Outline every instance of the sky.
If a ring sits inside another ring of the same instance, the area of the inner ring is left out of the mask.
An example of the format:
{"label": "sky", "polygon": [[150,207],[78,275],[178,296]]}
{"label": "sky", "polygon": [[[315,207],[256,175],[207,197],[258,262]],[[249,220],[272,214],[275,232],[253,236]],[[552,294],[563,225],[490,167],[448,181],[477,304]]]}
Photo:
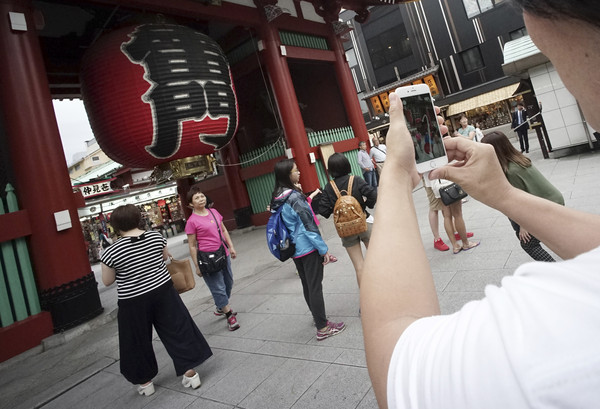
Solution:
{"label": "sky", "polygon": [[74,100],[53,100],[53,104],[65,155],[67,165],[73,164],[73,156],[77,153],[86,152],[86,141],[93,139],[94,135],[90,127],[86,112],[82,101],[78,99]]}

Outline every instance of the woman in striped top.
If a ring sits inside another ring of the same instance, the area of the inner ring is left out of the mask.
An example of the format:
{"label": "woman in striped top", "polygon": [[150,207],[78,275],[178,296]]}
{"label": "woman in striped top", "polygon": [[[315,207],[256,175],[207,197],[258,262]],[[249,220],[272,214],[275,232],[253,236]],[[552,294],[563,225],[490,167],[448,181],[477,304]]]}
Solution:
{"label": "woman in striped top", "polygon": [[184,387],[198,388],[201,384],[199,376],[193,368],[199,365],[212,355],[212,351],[174,288],[165,264],[169,254],[166,245],[166,240],[159,232],[140,230],[141,214],[137,207],[131,204],[116,208],[110,218],[111,225],[122,236],[101,255],[102,280],[107,287],[116,281],[118,294],[118,317],[120,364],[120,370],[127,380],[138,385],[138,393],[148,396],[154,393],[154,386],[152,380],[158,372],[158,368],[152,345],[152,327],[155,328],[168,353],[172,358],[177,376],[183,375],[182,382]]}

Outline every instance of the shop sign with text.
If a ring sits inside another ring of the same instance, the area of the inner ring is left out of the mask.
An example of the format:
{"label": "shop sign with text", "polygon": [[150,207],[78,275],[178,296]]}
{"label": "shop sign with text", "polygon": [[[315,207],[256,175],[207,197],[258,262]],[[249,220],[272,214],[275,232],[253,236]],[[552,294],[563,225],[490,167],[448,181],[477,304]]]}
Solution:
{"label": "shop sign with text", "polygon": [[85,199],[106,194],[113,193],[114,191],[111,186],[111,181],[115,180],[115,178],[111,178],[106,180],[85,184],[75,186],[72,188],[76,191],[80,191]]}

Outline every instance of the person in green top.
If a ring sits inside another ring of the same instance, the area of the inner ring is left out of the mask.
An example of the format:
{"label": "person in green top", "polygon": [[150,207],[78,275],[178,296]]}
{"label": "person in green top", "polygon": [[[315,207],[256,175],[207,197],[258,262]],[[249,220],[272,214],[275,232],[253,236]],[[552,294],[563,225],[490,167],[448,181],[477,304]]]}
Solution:
{"label": "person in green top", "polygon": [[454,132],[453,136],[458,137],[460,136],[478,142],[476,135],[476,129],[472,125],[468,125],[468,119],[465,114],[461,114],[459,121],[460,127]]}
{"label": "person in green top", "polygon": [[[493,146],[501,166],[510,184],[519,189],[539,197],[564,205],[564,199],[560,191],[547,180],[532,164],[530,159],[525,156],[515,148],[504,133],[495,131],[485,134],[481,142],[489,144]],[[540,241],[516,223],[509,219],[522,247],[534,260],[552,262],[556,260],[545,250],[540,246]]]}

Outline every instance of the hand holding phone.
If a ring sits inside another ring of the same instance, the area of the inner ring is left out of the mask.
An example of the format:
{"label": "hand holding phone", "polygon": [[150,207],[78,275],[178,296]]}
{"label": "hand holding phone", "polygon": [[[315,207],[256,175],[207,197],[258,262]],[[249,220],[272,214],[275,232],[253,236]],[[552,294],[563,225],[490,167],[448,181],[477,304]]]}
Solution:
{"label": "hand holding phone", "polygon": [[448,160],[436,114],[432,96],[431,96],[429,88],[426,84],[418,84],[409,86],[396,88],[395,93],[401,98],[403,107],[406,124],[410,133],[415,151],[415,155],[417,172],[423,174],[447,164]]}

